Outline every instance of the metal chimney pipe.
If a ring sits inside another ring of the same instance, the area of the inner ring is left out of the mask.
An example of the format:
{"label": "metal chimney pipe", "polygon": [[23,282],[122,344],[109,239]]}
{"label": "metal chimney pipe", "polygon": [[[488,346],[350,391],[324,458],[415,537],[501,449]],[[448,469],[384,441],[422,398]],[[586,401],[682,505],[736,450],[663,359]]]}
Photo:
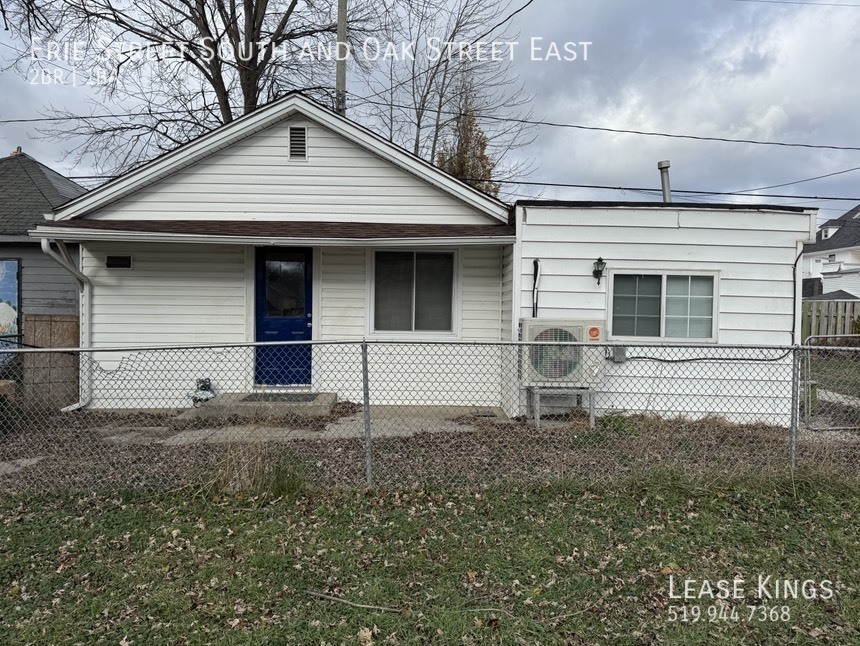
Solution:
{"label": "metal chimney pipe", "polygon": [[669,175],[670,161],[668,160],[658,161],[657,167],[660,171],[662,188],[662,194],[664,203],[671,203],[672,201],[670,183]]}

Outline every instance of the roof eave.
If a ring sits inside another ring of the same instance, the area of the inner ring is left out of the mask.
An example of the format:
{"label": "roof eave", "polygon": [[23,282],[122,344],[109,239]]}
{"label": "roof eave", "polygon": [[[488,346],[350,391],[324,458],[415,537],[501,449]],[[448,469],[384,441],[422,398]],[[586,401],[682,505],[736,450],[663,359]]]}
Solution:
{"label": "roof eave", "polygon": [[99,241],[122,242],[188,243],[193,244],[222,244],[263,246],[299,244],[303,246],[371,246],[375,247],[418,246],[469,246],[514,244],[516,237],[512,235],[486,236],[458,236],[371,238],[324,238],[294,237],[205,235],[157,232],[104,231],[87,229],[52,227],[38,227],[28,233],[32,238],[56,240],[71,242]]}

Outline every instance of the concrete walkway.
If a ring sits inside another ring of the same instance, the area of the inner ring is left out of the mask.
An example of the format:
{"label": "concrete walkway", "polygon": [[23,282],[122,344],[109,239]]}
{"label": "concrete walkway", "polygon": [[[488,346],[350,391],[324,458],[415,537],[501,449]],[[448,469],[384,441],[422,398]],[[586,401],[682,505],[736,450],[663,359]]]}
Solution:
{"label": "concrete walkway", "polygon": [[[364,412],[360,411],[329,423],[321,430],[255,424],[251,421],[247,424],[197,429],[177,430],[167,427],[106,427],[98,431],[106,441],[119,444],[160,444],[166,446],[183,446],[199,444],[251,443],[256,442],[283,442],[295,440],[329,440],[365,437]],[[509,421],[501,409],[478,409],[470,407],[426,407],[372,406],[371,411],[371,429],[373,438],[388,437],[403,437],[425,432],[461,432],[474,430],[481,419],[490,419],[497,423]]]}

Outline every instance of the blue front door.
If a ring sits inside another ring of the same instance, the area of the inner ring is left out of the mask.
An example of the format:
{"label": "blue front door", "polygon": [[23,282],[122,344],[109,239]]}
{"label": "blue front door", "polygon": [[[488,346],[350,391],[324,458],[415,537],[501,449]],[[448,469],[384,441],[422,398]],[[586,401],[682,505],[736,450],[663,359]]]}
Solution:
{"label": "blue front door", "polygon": [[[311,287],[312,251],[308,248],[258,248],[256,260],[256,341],[309,341],[312,337],[311,319],[312,307],[311,299],[312,291]],[[299,385],[311,383],[311,367],[312,349],[309,345],[261,347],[257,348],[255,373],[256,383],[263,385]]]}

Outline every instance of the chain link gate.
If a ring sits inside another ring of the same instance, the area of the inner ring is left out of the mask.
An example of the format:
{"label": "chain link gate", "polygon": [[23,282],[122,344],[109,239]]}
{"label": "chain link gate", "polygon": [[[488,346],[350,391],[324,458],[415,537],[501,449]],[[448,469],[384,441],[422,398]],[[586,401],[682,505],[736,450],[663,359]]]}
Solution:
{"label": "chain link gate", "polygon": [[801,381],[803,420],[804,427],[810,431],[854,433],[860,433],[860,335],[816,335],[808,338],[802,351],[803,372]]}

